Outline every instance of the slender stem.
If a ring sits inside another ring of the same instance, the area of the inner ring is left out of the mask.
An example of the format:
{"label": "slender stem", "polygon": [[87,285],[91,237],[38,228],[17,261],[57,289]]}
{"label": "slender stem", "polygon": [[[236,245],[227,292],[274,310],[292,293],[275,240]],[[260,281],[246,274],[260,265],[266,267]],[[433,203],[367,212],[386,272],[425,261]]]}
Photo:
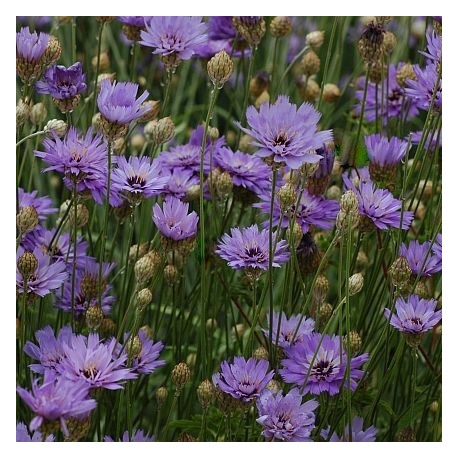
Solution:
{"label": "slender stem", "polygon": [[77,58],[77,53],[76,34],[76,17],[72,17],[71,26],[71,30],[72,36],[71,34],[72,40],[72,62],[75,63]]}
{"label": "slender stem", "polygon": [[321,87],[319,100],[318,102],[317,109],[320,110],[320,107],[322,102],[324,86],[326,81],[329,68],[329,66],[330,58],[333,46],[335,34],[339,17],[336,16],[334,19],[331,34],[330,41],[328,46],[324,69],[323,76],[321,83]]}
{"label": "slender stem", "polygon": [[167,113],[167,109],[170,96],[170,89],[172,77],[172,71],[167,69],[166,72],[166,76],[165,91],[164,100],[161,108],[161,112],[164,117]]}
{"label": "slender stem", "polygon": [[417,348],[412,348],[412,362],[413,366],[412,370],[411,387],[411,403],[409,417],[409,423],[412,428],[413,428],[413,416],[415,400],[416,383],[417,373],[417,363],[418,357],[417,352]]}
{"label": "slender stem", "polygon": [[[23,138],[18,142],[16,144],[16,148],[21,144],[27,140],[34,137],[41,135],[45,133],[43,130],[41,130],[27,136]],[[19,177],[20,179],[20,175],[19,173]]]}
{"label": "slender stem", "polygon": [[103,20],[100,24],[98,37],[97,58],[96,71],[94,80],[93,99],[93,105],[91,113],[91,120],[94,115],[95,113],[96,102],[97,98],[97,84],[100,68],[100,60],[101,48],[103,31],[105,23]]}

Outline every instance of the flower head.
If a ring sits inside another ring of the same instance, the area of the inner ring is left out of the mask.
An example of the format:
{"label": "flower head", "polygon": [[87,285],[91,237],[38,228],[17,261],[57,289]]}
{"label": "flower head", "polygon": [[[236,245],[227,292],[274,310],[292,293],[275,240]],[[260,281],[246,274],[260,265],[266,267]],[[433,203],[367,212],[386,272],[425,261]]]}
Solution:
{"label": "flower head", "polygon": [[39,429],[43,422],[48,421],[56,421],[60,422],[60,427],[65,436],[70,435],[65,421],[73,417],[78,418],[84,417],[97,406],[95,399],[88,399],[88,385],[80,381],[72,381],[63,377],[57,376],[53,371],[46,371],[41,384],[37,378],[32,381],[32,391],[30,392],[21,387],[17,387],[18,394],[35,415],[29,426],[32,431]]}
{"label": "flower head", "polygon": [[283,395],[281,389],[276,395],[269,390],[264,390],[258,398],[256,403],[259,415],[256,421],[263,426],[263,430],[262,434],[267,440],[274,441],[285,441],[289,442],[310,441],[310,436],[311,432],[315,426],[315,415],[313,411],[318,407],[318,402],[312,400],[302,403],[302,396],[297,388],[293,388],[289,393]]}
{"label": "flower head", "polygon": [[166,176],[168,181],[163,192],[174,196],[177,198],[181,199],[185,197],[190,189],[194,186],[199,186],[199,180],[198,176],[189,170],[184,170],[177,168],[172,170],[171,174]]}
{"label": "flower head", "polygon": [[274,371],[268,371],[269,363],[267,360],[257,360],[251,357],[247,360],[243,357],[239,356],[235,356],[232,365],[225,361],[221,363],[220,371],[212,376],[213,384],[224,392],[230,395],[234,398],[239,399],[247,403],[254,399],[258,398],[269,382],[273,378]]}
{"label": "flower head", "polygon": [[45,221],[48,215],[52,214],[57,212],[57,208],[52,207],[52,200],[49,196],[37,197],[38,191],[26,192],[21,188],[19,186],[18,191],[18,205],[19,209],[30,206],[34,207],[38,215],[39,221]]}
{"label": "flower head", "polygon": [[379,134],[372,134],[365,137],[365,143],[370,162],[382,167],[397,165],[404,157],[407,154],[408,142],[407,142],[396,137],[392,137],[389,139]]}
{"label": "flower head", "polygon": [[426,332],[433,328],[442,318],[442,310],[435,311],[437,305],[437,301],[433,299],[429,300],[420,298],[416,295],[411,295],[406,299],[399,297],[395,304],[396,313],[392,312],[387,308],[385,308],[384,314],[387,319],[390,319],[390,324],[400,331],[406,334],[421,334]]}
{"label": "flower head", "polygon": [[[419,275],[423,277],[431,275],[441,270],[442,266],[442,258],[438,256],[432,251],[431,242],[427,242],[421,243],[415,240],[411,240],[408,245],[402,244],[400,248],[399,254],[405,257],[412,271],[415,276]],[[437,245],[435,245],[436,250],[437,252]]]}
{"label": "flower head", "polygon": [[[41,432],[35,431],[32,436],[29,433],[27,427],[24,423],[21,422],[17,424],[16,431],[16,442],[43,442],[43,440]],[[54,442],[54,434],[49,434],[44,441],[45,442]]]}
{"label": "flower head", "polygon": [[39,33],[35,32],[30,32],[29,27],[22,27],[19,32],[16,33],[16,59],[17,73],[22,81],[30,83],[38,78],[42,71],[44,64],[44,57],[50,37],[49,35],[43,32]]}
{"label": "flower head", "polygon": [[[339,336],[322,335],[318,333],[312,333],[304,336],[303,341],[284,349],[286,356],[282,361],[283,368],[278,371],[286,382],[296,384],[304,393],[319,394],[326,391],[332,396],[336,395],[347,382],[344,376],[347,364],[347,356],[345,350],[341,348]],[[359,367],[369,359],[369,355],[366,353],[359,356],[352,358],[350,363],[351,373],[350,387],[353,392],[364,373]]]}
{"label": "flower head", "polygon": [[[417,104],[417,106],[423,110],[427,111],[432,103],[435,110],[440,111],[442,107],[442,79],[438,72],[436,64],[432,63],[428,63],[424,69],[418,67],[414,69],[416,77],[416,80],[410,79],[406,81],[407,86],[406,93],[413,104]],[[432,98],[435,91],[435,99],[433,102]]]}
{"label": "flower head", "polygon": [[[377,429],[373,426],[371,426],[364,431],[363,426],[364,421],[362,417],[355,416],[352,421],[352,442],[374,442],[376,438]],[[341,437],[334,432],[329,439],[330,442],[349,442],[349,428],[347,424],[345,427],[344,435]],[[328,439],[330,430],[330,428],[321,430],[321,435],[324,439]]]}
{"label": "flower head", "polygon": [[332,134],[331,130],[318,132],[317,125],[321,115],[310,103],[304,103],[298,108],[290,102],[288,96],[279,96],[274,104],[265,103],[261,105],[258,112],[253,105],[248,108],[246,116],[249,128],[243,128],[240,123],[236,123],[241,130],[254,138],[253,145],[259,148],[255,154],[264,158],[272,157],[275,163],[284,163],[293,169],[297,169],[304,163],[316,163],[323,157],[313,152],[332,139]]}
{"label": "flower head", "polygon": [[197,232],[197,225],[199,218],[195,211],[188,214],[189,204],[181,201],[175,197],[171,196],[167,196],[162,208],[157,203],[153,208],[153,221],[159,230],[165,237],[176,241],[190,238],[195,236]]}
{"label": "flower head", "polygon": [[[244,229],[235,228],[231,228],[231,235],[227,234],[223,235],[217,249],[215,252],[228,262],[229,266],[235,269],[239,269],[248,268],[266,270],[269,268],[269,232],[267,228],[260,231],[257,225],[253,225]],[[277,244],[272,262],[272,267],[279,267],[289,260],[288,242],[280,239]],[[275,241],[275,233],[272,236]]]}
{"label": "flower head", "polygon": [[158,368],[164,366],[167,362],[159,359],[160,353],[163,349],[164,345],[161,341],[153,342],[153,340],[149,339],[145,331],[140,330],[138,334],[141,344],[141,351],[136,357],[132,359],[131,364],[132,370],[140,374],[150,374]]}
{"label": "flower head", "polygon": [[442,39],[441,35],[436,34],[435,30],[426,33],[427,47],[427,51],[418,51],[425,56],[433,63],[437,65],[442,61]]}
{"label": "flower head", "polygon": [[74,98],[86,90],[87,86],[85,82],[85,75],[82,70],[82,64],[77,62],[66,69],[66,66],[56,65],[48,68],[45,73],[42,81],[36,83],[37,92],[41,94],[49,94],[56,99],[62,100]]}

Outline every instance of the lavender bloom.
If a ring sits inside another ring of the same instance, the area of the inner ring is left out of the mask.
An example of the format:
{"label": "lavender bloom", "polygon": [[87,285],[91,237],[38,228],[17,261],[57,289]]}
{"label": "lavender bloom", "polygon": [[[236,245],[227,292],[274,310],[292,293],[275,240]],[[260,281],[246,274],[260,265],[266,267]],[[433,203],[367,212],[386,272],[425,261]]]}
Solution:
{"label": "lavender bloom", "polygon": [[275,395],[269,390],[264,390],[261,394],[256,403],[258,409],[259,417],[255,420],[264,427],[262,434],[268,441],[276,441],[295,442],[310,441],[310,435],[315,426],[315,415],[313,411],[318,407],[318,402],[312,400],[302,403],[302,396],[297,388],[293,388],[289,393],[283,396],[281,390]]}
{"label": "lavender bloom", "polygon": [[441,259],[432,252],[431,242],[427,242],[421,243],[413,239],[407,246],[403,243],[400,248],[399,255],[405,257],[412,271],[413,275],[417,276],[428,277],[440,271],[442,267]]}
{"label": "lavender bloom", "polygon": [[233,24],[232,16],[212,16],[209,18],[208,25],[209,29],[208,34],[209,39],[214,40],[231,40],[235,38],[237,34]]}
{"label": "lavender bloom", "polygon": [[176,67],[180,61],[190,59],[197,50],[198,46],[206,42],[206,25],[200,16],[165,16],[167,17],[156,16],[146,23],[146,31],[142,31],[140,44],[145,46],[154,48],[153,54],[159,54],[164,62],[167,66]]}
{"label": "lavender bloom", "polygon": [[[26,426],[24,423],[21,422],[17,424],[16,431],[16,442],[43,442],[42,434],[39,431],[35,431],[31,437]],[[49,434],[44,441],[45,442],[54,442],[54,434]]]}
{"label": "lavender bloom", "polygon": [[[229,266],[237,270],[247,268],[266,270],[269,268],[269,230],[264,228],[261,232],[256,224],[249,227],[241,229],[237,228],[231,228],[231,235],[225,233],[222,237],[215,252],[228,262]],[[279,267],[284,263],[288,262],[290,254],[288,251],[288,243],[284,240],[280,239],[277,244],[272,262],[272,267]],[[274,241],[276,236],[274,232],[272,236]]]}
{"label": "lavender bloom", "polygon": [[229,173],[235,186],[242,187],[257,194],[267,191],[270,187],[270,182],[271,170],[260,158],[238,151],[234,152],[229,148],[223,147],[218,149],[214,157],[214,162],[216,166]]}
{"label": "lavender bloom", "polygon": [[133,204],[138,203],[144,198],[148,198],[157,195],[161,192],[168,181],[168,177],[164,177],[160,176],[161,168],[157,162],[152,161],[146,156],[140,157],[131,156],[128,160],[123,156],[117,157],[117,166],[112,173],[113,184],[112,182],[113,191],[119,195],[120,199],[124,196]]}
{"label": "lavender bloom", "polygon": [[344,176],[343,179],[348,189],[351,189],[357,196],[359,203],[359,210],[360,214],[372,222],[378,229],[385,230],[391,227],[406,230],[409,228],[414,216],[413,211],[406,211],[402,212],[402,225],[401,222],[401,214],[402,202],[394,197],[388,190],[382,189],[377,189],[371,180],[364,181],[360,181],[358,189],[351,181],[351,180]]}
{"label": "lavender bloom", "polygon": [[[142,430],[140,428],[139,430],[135,430],[132,432],[132,436],[133,437],[129,438],[129,432],[127,431],[124,432],[122,437],[123,438],[118,441],[121,442],[154,442],[155,440],[153,435],[149,436]],[[110,436],[106,435],[104,438],[104,442],[114,442],[113,438]]]}
{"label": "lavender bloom", "polygon": [[408,142],[402,140],[396,137],[392,137],[389,139],[379,134],[374,134],[368,135],[364,139],[369,159],[372,163],[380,167],[387,167],[396,166],[404,157],[408,151]]}
{"label": "lavender bloom", "polygon": [[[330,396],[336,395],[342,387],[347,385],[345,374],[347,362],[347,356],[345,350],[340,347],[340,340],[339,336],[322,335],[318,333],[312,333],[304,336],[302,341],[288,348],[284,348],[286,358],[281,361],[283,366],[279,371],[286,382],[296,384],[303,392],[317,395],[323,392],[328,392]],[[353,392],[364,373],[359,367],[369,359],[369,355],[366,353],[351,359],[350,366],[351,379],[350,388]],[[312,368],[309,368],[316,353]],[[311,373],[307,376],[309,369]]]}
{"label": "lavender bloom", "polygon": [[416,295],[409,295],[406,301],[402,296],[397,299],[395,305],[396,313],[392,313],[387,307],[384,311],[385,317],[390,320],[391,325],[403,333],[408,334],[420,334],[425,333],[434,327],[442,318],[442,310],[435,311],[437,305],[437,301],[433,299],[429,300],[420,298]]}
{"label": "lavender bloom", "polygon": [[56,367],[62,360],[65,356],[63,344],[69,344],[71,339],[74,335],[70,326],[66,326],[60,329],[56,338],[53,330],[49,325],[35,332],[35,336],[38,343],[37,345],[29,341],[24,345],[24,352],[33,359],[39,361],[39,364],[32,364],[28,366],[36,373],[43,374],[47,371],[56,371]]}
{"label": "lavender bloom", "polygon": [[57,208],[52,207],[52,200],[49,196],[37,197],[38,191],[26,192],[21,188],[19,186],[18,191],[18,205],[19,209],[30,206],[34,207],[38,215],[39,221],[45,221],[48,215],[52,214],[57,212]]}
{"label": "lavender bloom", "polygon": [[432,251],[439,261],[440,259],[441,267],[442,270],[442,234],[440,233],[438,233],[436,237],[436,239],[432,247]]}
{"label": "lavender bloom", "polygon": [[283,163],[293,169],[297,169],[304,163],[317,163],[322,157],[314,152],[325,143],[332,140],[332,131],[317,132],[317,124],[321,115],[310,103],[304,103],[298,108],[290,102],[288,96],[279,96],[275,104],[264,103],[260,107],[258,112],[253,105],[247,109],[247,121],[250,128],[243,128],[240,123],[235,123],[241,130],[254,138],[253,145],[260,147],[255,154],[264,158],[273,157],[274,162]]}
{"label": "lavender bloom", "polygon": [[145,26],[145,22],[147,22],[153,17],[151,16],[118,16],[117,19],[123,24],[132,26],[140,28],[142,28]]}
{"label": "lavender bloom", "polygon": [[[363,430],[363,418],[355,416],[352,421],[352,442],[374,442],[376,438],[377,429],[373,426],[371,426],[365,430]],[[343,438],[339,436],[334,432],[328,441],[332,442],[349,442],[349,428],[346,424]],[[330,427],[321,431],[321,436],[327,440],[330,432]]]}
{"label": "lavender bloom", "polygon": [[[170,148],[170,151],[164,151],[158,156],[157,160],[163,169],[170,171],[182,171],[191,172],[198,177],[200,169],[200,146],[194,145],[188,143],[188,144],[178,146]],[[209,170],[209,156],[204,153],[204,173],[208,174]]]}
{"label": "lavender bloom", "polygon": [[268,360],[257,360],[251,357],[247,360],[243,357],[239,356],[235,356],[232,365],[225,361],[221,363],[220,372],[213,374],[212,379],[214,385],[222,391],[230,395],[234,398],[239,399],[246,403],[258,398],[274,375],[274,370],[268,372],[269,364]]}
{"label": "lavender bloom", "polygon": [[199,185],[199,179],[192,171],[188,170],[182,170],[178,168],[173,170],[171,174],[166,176],[167,180],[168,180],[163,193],[172,195],[177,198],[182,199],[186,196],[191,187]]}
{"label": "lavender bloom", "polygon": [[309,177],[307,181],[307,189],[311,195],[319,195],[324,193],[330,181],[334,163],[335,158],[335,154],[334,147],[328,144],[323,146],[315,152],[323,158],[318,162],[318,167],[314,174]]}
{"label": "lavender bloom", "polygon": [[[428,132],[428,133],[424,142],[423,147],[431,153],[434,153],[438,142],[440,148],[442,145],[442,130],[438,131]],[[411,143],[415,145],[420,145],[423,134],[423,131],[417,131],[415,132],[411,132]],[[409,136],[405,137],[408,141]]]}
{"label": "lavender bloom", "polygon": [[440,111],[442,107],[442,78],[438,76],[436,64],[430,62],[424,69],[418,68],[414,68],[414,71],[417,78],[415,81],[410,79],[406,81],[407,88],[406,89],[406,93],[413,103],[417,104],[419,108],[428,111],[432,101],[432,96],[437,85],[437,89],[435,99],[433,103],[434,110]]}
{"label": "lavender bloom", "polygon": [[[291,316],[289,319],[283,311],[280,318],[280,313],[273,311],[272,336],[272,342],[282,348],[288,348],[297,343],[298,342],[302,342],[304,336],[313,332],[315,324],[314,319],[302,317],[302,322],[300,314]],[[266,337],[269,337],[270,321],[269,316],[267,316],[268,325],[267,329],[261,329]],[[293,337],[300,321],[300,324],[295,337],[293,341]],[[279,333],[277,334],[279,322],[280,321],[280,326]]]}
{"label": "lavender bloom", "polygon": [[124,367],[128,356],[124,353],[116,357],[114,351],[117,342],[114,338],[108,343],[101,342],[99,336],[91,333],[88,337],[81,335],[72,336],[69,344],[63,343],[65,357],[56,367],[57,371],[73,382],[84,381],[88,388],[103,388],[111,390],[121,389],[123,381],[136,378],[137,376],[131,369]]}
{"label": "lavender bloom", "polygon": [[132,359],[131,366],[132,370],[140,374],[149,374],[153,372],[158,368],[163,366],[167,363],[163,360],[159,360],[160,352],[164,349],[164,344],[160,341],[154,343],[153,340],[149,339],[146,333],[141,329],[138,334],[142,345],[139,355]]}
{"label": "lavender bloom", "polygon": [[66,423],[66,420],[73,417],[80,418],[84,417],[97,406],[95,399],[88,399],[88,385],[79,381],[72,381],[68,380],[64,377],[58,377],[52,372],[46,370],[42,383],[38,385],[38,379],[32,380],[32,393],[20,387],[17,387],[18,394],[35,415],[29,426],[30,430],[33,431],[41,427],[44,421],[59,421],[61,429],[65,436],[69,435]]}
{"label": "lavender bloom", "polygon": [[37,34],[36,32],[31,33],[28,27],[22,27],[19,32],[16,33],[16,58],[17,72],[23,81],[32,81],[38,77],[42,70],[43,63],[42,58],[46,50],[49,40],[49,35],[42,32]]}
{"label": "lavender bloom", "polygon": [[[326,230],[330,229],[334,226],[337,214],[339,210],[339,203],[334,200],[327,199],[321,196],[315,196],[303,190],[297,209],[293,206],[285,210],[286,214],[282,213],[281,207],[277,196],[275,196],[274,201],[272,220],[274,226],[279,225],[281,220],[281,227],[288,227],[290,219],[295,215],[296,220],[304,233],[309,232],[311,225]],[[261,200],[252,206],[259,208],[265,215],[270,215],[270,202],[271,198],[270,193],[265,192],[259,196]],[[270,222],[267,220],[263,224],[266,228]]]}
{"label": "lavender bloom", "polygon": [[[403,100],[406,94],[406,90],[398,84],[396,77],[397,72],[404,64],[400,63],[396,65],[390,64],[388,72],[388,94],[386,94],[386,88],[384,103],[381,102],[381,87],[387,88],[387,83],[386,79],[378,84],[378,95],[377,92],[377,84],[370,82],[368,83],[364,113],[364,117],[368,122],[372,122],[376,120],[378,109],[378,115],[385,125],[387,119],[400,117],[402,112],[402,116],[406,116],[405,110],[408,110],[406,119],[408,120],[418,115],[419,112],[415,101],[411,101],[410,106]],[[357,99],[362,102],[364,96],[365,78],[361,77],[357,82],[358,90],[354,93]],[[359,103],[354,106],[355,114],[359,115],[361,112],[361,103]],[[388,100],[388,109],[385,101]]]}
{"label": "lavender bloom", "polygon": [[[51,264],[51,258],[47,255],[43,253],[40,247],[36,247],[33,251],[33,254],[38,262],[38,266],[36,270],[27,281],[27,294],[34,294],[38,296],[43,297],[60,287],[67,277],[66,267],[63,261],[57,261]],[[16,271],[16,284],[17,292],[21,294],[24,293],[24,280],[22,275],[17,268]],[[24,249],[19,245],[17,252],[17,261],[24,253]]]}
{"label": "lavender bloom", "polygon": [[92,195],[95,201],[101,204],[103,201],[102,196],[106,192],[107,158],[107,146],[100,134],[92,136],[92,128],[89,128],[85,136],[80,136],[75,128],[71,127],[63,141],[53,133],[54,140],[47,138],[42,142],[46,151],[35,151],[35,155],[43,160],[51,166],[43,170],[44,172],[54,170],[64,174],[64,183],[72,192],[75,185],[77,192],[89,191]]}
{"label": "lavender bloom", "polygon": [[441,63],[442,59],[442,36],[435,34],[437,33],[433,30],[426,34],[427,46],[427,52],[419,51],[419,53],[427,57],[431,62],[437,65]]}
{"label": "lavender bloom", "polygon": [[172,196],[167,196],[162,209],[157,202],[153,208],[153,221],[163,236],[176,241],[190,238],[195,236],[197,232],[197,225],[199,218],[195,211],[188,214],[189,205]]}
{"label": "lavender bloom", "polygon": [[85,75],[82,70],[82,64],[79,62],[76,63],[67,68],[65,66],[55,65],[48,68],[45,73],[43,80],[36,83],[37,92],[41,94],[50,94],[54,99],[62,100],[74,98],[86,90],[87,86],[85,82]]}
{"label": "lavender bloom", "polygon": [[108,79],[103,79],[100,86],[100,91],[97,100],[99,111],[108,122],[119,125],[124,125],[128,124],[132,121],[139,118],[149,111],[149,107],[141,107],[142,103],[147,99],[149,92],[145,90],[141,96],[137,98],[138,85],[130,82],[112,82]]}

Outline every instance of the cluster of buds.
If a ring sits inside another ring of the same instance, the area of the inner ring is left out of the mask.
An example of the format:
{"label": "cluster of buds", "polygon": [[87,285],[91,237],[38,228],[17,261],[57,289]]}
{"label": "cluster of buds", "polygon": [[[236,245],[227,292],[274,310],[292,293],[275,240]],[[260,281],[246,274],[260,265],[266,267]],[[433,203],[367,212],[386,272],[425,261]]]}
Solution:
{"label": "cluster of buds", "polygon": [[215,87],[220,88],[227,82],[231,75],[233,71],[233,62],[230,56],[225,50],[221,50],[210,59],[207,65],[208,74]]}
{"label": "cluster of buds", "polygon": [[144,130],[144,134],[147,140],[153,144],[154,146],[158,146],[169,142],[173,137],[175,133],[175,125],[170,117],[165,117],[160,119],[156,120],[149,121],[145,126]]}
{"label": "cluster of buds", "polygon": [[351,229],[358,223],[359,219],[358,200],[354,192],[349,190],[342,195],[340,203],[340,209],[337,216],[336,221],[336,226],[338,230],[342,233],[344,233]]}

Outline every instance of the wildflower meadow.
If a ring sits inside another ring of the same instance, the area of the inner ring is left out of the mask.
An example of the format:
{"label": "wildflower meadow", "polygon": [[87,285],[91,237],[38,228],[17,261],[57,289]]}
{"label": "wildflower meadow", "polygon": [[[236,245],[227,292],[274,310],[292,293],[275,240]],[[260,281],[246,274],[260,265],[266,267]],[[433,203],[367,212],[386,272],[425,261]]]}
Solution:
{"label": "wildflower meadow", "polygon": [[441,442],[442,434],[442,16],[16,16],[16,442]]}

